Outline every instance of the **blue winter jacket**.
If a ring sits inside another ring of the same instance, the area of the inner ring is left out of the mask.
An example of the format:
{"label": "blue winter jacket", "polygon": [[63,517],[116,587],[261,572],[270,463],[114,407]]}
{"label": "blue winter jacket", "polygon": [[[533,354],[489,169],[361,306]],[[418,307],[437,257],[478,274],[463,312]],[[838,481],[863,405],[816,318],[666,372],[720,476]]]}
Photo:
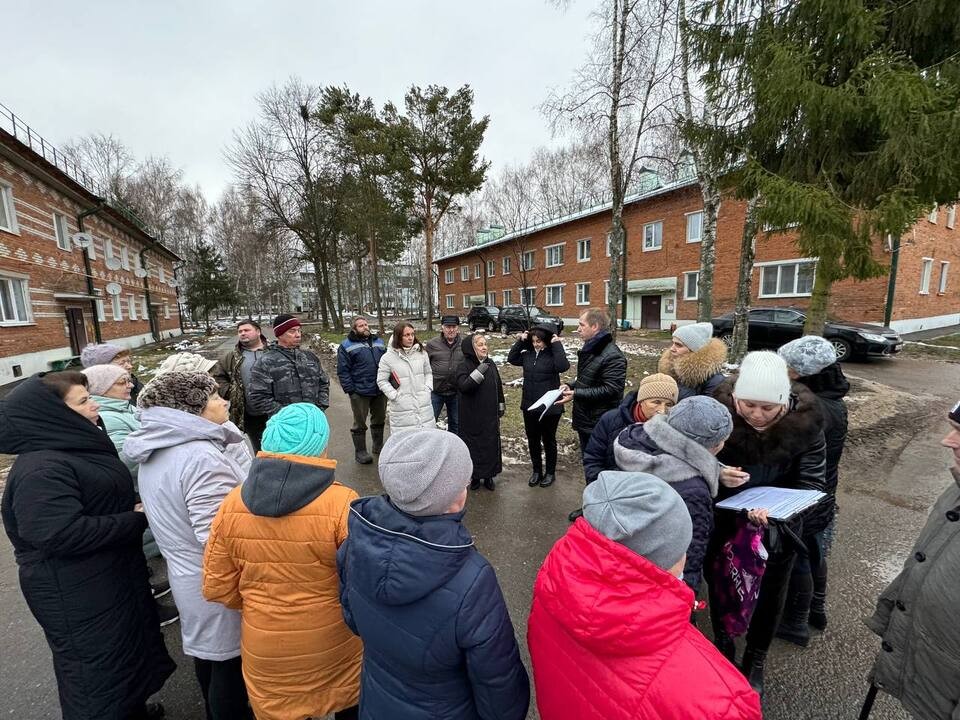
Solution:
{"label": "blue winter jacket", "polygon": [[337,357],[337,375],[343,390],[347,395],[356,394],[367,397],[374,397],[381,394],[376,382],[379,360],[387,350],[382,338],[376,337],[362,338],[351,331],[338,348]]}
{"label": "blue winter jacket", "polygon": [[618,407],[604,413],[592,431],[590,439],[583,453],[583,464],[586,482],[590,483],[596,480],[600,472],[606,470],[618,470],[614,454],[614,442],[622,430],[635,422],[633,415],[633,410],[638,392],[634,391],[625,396]]}
{"label": "blue winter jacket", "polygon": [[341,603],[346,624],[364,641],[360,718],[370,720],[522,720],[526,717],[529,703],[529,679],[521,661],[509,613],[492,567],[476,548],[462,521],[463,513],[416,518],[398,510],[386,496],[360,498],[351,504],[348,538],[338,552]]}

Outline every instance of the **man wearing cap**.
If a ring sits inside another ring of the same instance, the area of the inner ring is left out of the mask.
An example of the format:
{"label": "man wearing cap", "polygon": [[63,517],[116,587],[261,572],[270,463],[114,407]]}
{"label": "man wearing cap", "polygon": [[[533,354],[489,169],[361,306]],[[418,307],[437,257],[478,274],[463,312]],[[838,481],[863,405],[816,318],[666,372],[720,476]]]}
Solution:
{"label": "man wearing cap", "polygon": [[347,539],[338,552],[341,603],[346,624],[364,641],[359,717],[398,720],[433,718],[524,720],[529,706],[529,679],[522,664],[506,604],[492,566],[474,547],[474,541],[462,522],[472,468],[469,451],[460,437],[434,429],[421,429],[390,435],[379,456],[379,472],[385,495],[362,498],[351,503]]}
{"label": "man wearing cap", "polygon": [[253,367],[247,396],[250,414],[266,416],[271,416],[285,406],[293,403],[304,402],[314,404],[324,411],[329,405],[329,379],[318,358],[313,352],[301,348],[301,324],[298,318],[290,314],[280,314],[274,320],[273,329],[277,342],[266,351]]}
{"label": "man wearing cap", "polygon": [[130,376],[132,385],[131,394],[131,403],[135,405],[143,384],[133,373],[133,368],[130,350],[111,343],[104,343],[100,344],[89,344],[81,350],[81,363],[84,368],[105,364],[113,364],[122,367]]}
{"label": "man wearing cap", "polygon": [[727,347],[720,339],[712,337],[713,327],[711,323],[703,322],[680,326],[673,334],[671,345],[662,355],[658,364],[658,372],[673,376],[678,383],[680,400],[693,395],[711,395],[724,379],[722,369],[727,359]]}
{"label": "man wearing cap", "polygon": [[386,351],[386,346],[381,338],[372,336],[368,321],[361,315],[353,320],[350,333],[337,350],[337,375],[343,391],[349,396],[354,420],[351,432],[355,448],[355,461],[361,464],[371,464],[373,459],[366,449],[367,420],[369,416],[373,453],[378,454],[382,448],[386,415],[387,399],[377,386],[377,373],[380,360]]}
{"label": "man wearing cap", "polygon": [[692,535],[691,518],[680,496],[665,481],[646,473],[604,471],[583,493],[583,514],[549,552],[536,579],[527,635],[535,679],[537,704],[542,720],[638,718],[696,718],[700,720],[760,720],[760,701],[747,682],[689,621],[696,604],[694,593],[680,578]]}
{"label": "man wearing cap", "polygon": [[230,402],[230,419],[237,427],[248,435],[255,451],[259,451],[266,420],[265,416],[251,415],[247,410],[247,395],[253,367],[267,348],[267,338],[262,334],[260,325],[250,317],[237,323],[237,344],[220,358],[211,372],[218,385],[218,390],[221,396]]}
{"label": "man wearing cap", "polygon": [[880,595],[875,613],[867,622],[868,627],[882,638],[881,648],[870,674],[871,688],[867,703],[871,704],[876,691],[880,689],[898,699],[912,717],[933,720],[956,720],[960,706],[960,663],[957,658],[960,647],[960,624],[957,619],[960,602],[960,511],[960,402],[948,413],[949,431],[940,443],[951,451],[951,481],[934,506],[901,572]]}
{"label": "man wearing cap", "polygon": [[456,371],[463,358],[459,328],[460,324],[459,316],[453,315],[444,315],[441,320],[441,334],[426,343],[425,349],[429,357],[433,376],[433,388],[431,398],[435,419],[438,420],[442,409],[447,408],[447,430],[455,434],[459,433],[458,402],[457,389],[455,383]]}

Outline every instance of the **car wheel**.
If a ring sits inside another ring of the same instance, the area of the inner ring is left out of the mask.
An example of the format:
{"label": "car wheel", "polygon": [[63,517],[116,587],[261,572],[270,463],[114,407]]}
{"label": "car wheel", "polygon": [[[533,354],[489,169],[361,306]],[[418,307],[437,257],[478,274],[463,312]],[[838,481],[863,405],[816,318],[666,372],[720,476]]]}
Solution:
{"label": "car wheel", "polygon": [[850,358],[852,350],[851,345],[846,341],[841,338],[832,338],[830,341],[833,346],[836,353],[838,362],[847,360]]}
{"label": "car wheel", "polygon": [[728,348],[732,347],[733,343],[733,337],[732,333],[725,333],[721,335],[720,334],[719,338]]}
{"label": "car wheel", "polygon": [[494,332],[496,328],[496,323],[492,320],[488,322],[487,329],[490,332]]}
{"label": "car wheel", "polygon": [[499,328],[499,332],[502,334],[507,334],[508,330],[508,327],[506,323],[500,323]]}

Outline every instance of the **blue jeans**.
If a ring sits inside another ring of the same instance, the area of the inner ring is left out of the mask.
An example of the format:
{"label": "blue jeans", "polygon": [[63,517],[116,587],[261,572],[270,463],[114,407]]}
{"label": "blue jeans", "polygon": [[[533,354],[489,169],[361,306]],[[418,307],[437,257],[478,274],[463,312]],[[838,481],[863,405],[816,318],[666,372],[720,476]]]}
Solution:
{"label": "blue jeans", "polygon": [[431,399],[435,420],[438,420],[442,409],[446,405],[447,413],[447,427],[448,431],[458,435],[459,430],[458,399],[458,395],[440,395],[431,391]]}

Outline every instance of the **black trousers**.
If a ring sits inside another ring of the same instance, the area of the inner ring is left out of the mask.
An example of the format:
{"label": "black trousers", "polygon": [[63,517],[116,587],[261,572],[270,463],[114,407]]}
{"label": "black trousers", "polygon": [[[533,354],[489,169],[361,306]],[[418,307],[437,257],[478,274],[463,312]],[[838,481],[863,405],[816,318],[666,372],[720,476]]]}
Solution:
{"label": "black trousers", "polygon": [[359,706],[357,705],[348,708],[334,712],[334,720],[359,720]]}
{"label": "black trousers", "polygon": [[248,436],[255,452],[259,452],[261,448],[261,439],[269,416],[255,416],[244,413],[244,431]]}
{"label": "black trousers", "polygon": [[248,705],[248,697],[242,672],[241,657],[236,657],[228,660],[214,661],[194,658],[195,671],[205,703],[206,716],[207,720],[254,720],[254,716]]}
{"label": "black trousers", "polygon": [[556,436],[561,414],[549,415],[545,416],[542,421],[538,419],[541,411],[537,410],[531,413],[523,412],[524,426],[527,438],[529,453],[534,472],[544,473],[543,456],[545,456],[546,474],[554,474],[556,470],[557,458],[557,443]]}
{"label": "black trousers", "polygon": [[579,430],[577,430],[579,441],[580,449],[581,461],[583,461],[584,452],[586,447],[590,440],[592,433]]}

